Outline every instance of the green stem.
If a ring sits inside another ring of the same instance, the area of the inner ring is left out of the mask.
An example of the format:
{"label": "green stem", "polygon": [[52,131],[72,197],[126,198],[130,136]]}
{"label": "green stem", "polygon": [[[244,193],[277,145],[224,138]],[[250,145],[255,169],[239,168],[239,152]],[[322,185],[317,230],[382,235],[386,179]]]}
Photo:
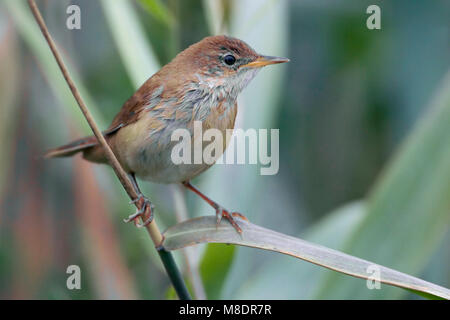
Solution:
{"label": "green stem", "polygon": [[180,300],[192,300],[192,299],[188,290],[178,269],[174,259],[171,253],[162,246],[156,248],[159,254],[165,268],[169,277]]}

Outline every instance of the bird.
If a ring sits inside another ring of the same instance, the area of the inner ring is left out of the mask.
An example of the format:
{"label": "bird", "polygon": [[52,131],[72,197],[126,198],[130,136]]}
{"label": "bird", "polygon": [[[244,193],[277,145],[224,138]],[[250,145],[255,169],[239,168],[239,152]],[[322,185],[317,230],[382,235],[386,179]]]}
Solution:
{"label": "bird", "polygon": [[[207,37],[183,50],[147,80],[143,84],[123,105],[108,128],[102,133],[121,165],[127,173],[138,195],[134,202],[140,202],[140,209],[124,220],[128,222],[133,221],[140,227],[152,222],[154,208],[149,199],[142,194],[137,183],[136,177],[142,180],[163,184],[180,184],[194,192],[214,208],[218,225],[223,217],[228,220],[239,234],[242,230],[234,218],[238,216],[247,219],[239,213],[228,211],[192,185],[190,181],[213,165],[209,163],[175,164],[171,158],[171,152],[176,142],[172,141],[171,134],[177,129],[184,129],[192,133],[194,122],[199,121],[203,130],[214,128],[223,133],[228,129],[234,128],[237,111],[237,97],[256,75],[261,68],[268,65],[288,62],[290,59],[259,54],[245,42],[239,39],[224,35]],[[83,158],[91,162],[107,164],[107,159],[102,147],[95,136],[89,136],[47,151],[45,156],[49,158],[73,156],[78,153],[82,153]],[[144,219],[143,214],[148,206],[151,214]],[[228,146],[225,140],[223,150]],[[143,222],[139,223],[139,217]]]}

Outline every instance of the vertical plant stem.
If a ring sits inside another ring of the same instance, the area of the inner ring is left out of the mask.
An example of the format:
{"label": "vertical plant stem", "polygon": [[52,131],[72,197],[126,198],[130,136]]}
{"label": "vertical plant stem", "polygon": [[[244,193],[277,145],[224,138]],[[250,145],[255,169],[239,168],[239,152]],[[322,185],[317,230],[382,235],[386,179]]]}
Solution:
{"label": "vertical plant stem", "polygon": [[186,286],[183,281],[179,281],[182,277],[171,253],[162,246],[157,248],[157,250],[163,263],[165,268],[167,271],[168,275],[171,280],[175,290],[180,298],[184,300],[190,300],[190,295],[188,291]]}
{"label": "vertical plant stem", "polygon": [[[103,148],[109,162],[124,188],[127,193],[132,200],[138,198],[137,192],[134,188],[127,174],[122,167],[111,149],[107,143],[91,114],[80,95],[63,61],[49,32],[37,6],[34,0],[28,0],[29,6],[41,30],[70,89],[82,112],[94,134]],[[155,245],[160,253],[161,258],[171,281],[180,299],[190,299],[190,295],[174,261],[170,253],[164,250],[162,246],[163,237],[157,225],[155,220],[154,220],[145,227]],[[135,202],[139,210],[139,203]]]}

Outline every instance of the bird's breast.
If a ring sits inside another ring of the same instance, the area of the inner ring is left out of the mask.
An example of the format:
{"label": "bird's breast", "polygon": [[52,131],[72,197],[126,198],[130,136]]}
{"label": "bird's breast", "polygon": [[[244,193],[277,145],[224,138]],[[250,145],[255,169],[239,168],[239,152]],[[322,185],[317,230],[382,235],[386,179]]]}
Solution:
{"label": "bird's breast", "polygon": [[225,131],[227,129],[234,129],[235,120],[237,112],[237,103],[233,101],[232,103],[225,101],[219,101],[217,105],[211,108],[207,116],[203,122],[203,126],[204,130],[213,128],[217,129],[221,131]]}
{"label": "bird's breast", "polygon": [[[185,129],[191,134],[192,142],[194,148],[194,130],[195,121],[200,121],[203,135],[209,129],[218,129],[222,134],[224,151],[227,146],[227,129],[233,130],[237,112],[237,102],[219,98],[214,105],[207,100],[197,101],[198,105],[191,105],[189,108],[185,107],[161,103],[157,108],[148,111],[135,123],[121,129],[117,134],[116,147],[120,149],[121,161],[125,168],[146,180],[162,183],[170,183],[179,182],[191,179],[210,167],[207,163],[184,165],[175,165],[171,159],[172,149],[178,142],[171,139],[173,132],[178,129]],[[202,147],[203,148],[210,142],[203,142]]]}

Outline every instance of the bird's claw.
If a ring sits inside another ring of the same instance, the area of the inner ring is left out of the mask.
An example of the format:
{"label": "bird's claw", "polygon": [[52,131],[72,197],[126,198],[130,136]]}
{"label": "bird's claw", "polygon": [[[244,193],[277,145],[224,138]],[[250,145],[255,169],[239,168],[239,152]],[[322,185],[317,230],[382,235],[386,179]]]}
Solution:
{"label": "bird's claw", "polygon": [[134,204],[141,200],[143,198],[145,198],[141,192],[136,199],[129,201],[129,204]]}
{"label": "bird's claw", "polygon": [[235,230],[240,234],[242,234],[242,230],[239,226],[234,218],[234,217],[238,217],[244,220],[248,221],[248,219],[243,215],[237,212],[232,212],[231,214],[225,209],[219,205],[218,205],[216,209],[216,226],[218,227],[223,217],[228,220]]}
{"label": "bird's claw", "polygon": [[[153,215],[154,210],[154,206],[150,201],[150,200],[141,194],[137,197],[137,198],[130,202],[134,204],[138,202],[141,202],[140,209],[137,209],[136,212],[129,216],[128,218],[124,219],[124,222],[128,223],[129,222],[134,221],[135,225],[139,228],[147,226],[148,224],[152,222],[154,214]],[[138,220],[140,218],[144,221],[141,223],[139,223]]]}
{"label": "bird's claw", "polygon": [[216,223],[217,227],[219,225],[221,221],[223,216],[223,212],[226,211],[224,208],[219,205],[215,210],[216,210]]}

